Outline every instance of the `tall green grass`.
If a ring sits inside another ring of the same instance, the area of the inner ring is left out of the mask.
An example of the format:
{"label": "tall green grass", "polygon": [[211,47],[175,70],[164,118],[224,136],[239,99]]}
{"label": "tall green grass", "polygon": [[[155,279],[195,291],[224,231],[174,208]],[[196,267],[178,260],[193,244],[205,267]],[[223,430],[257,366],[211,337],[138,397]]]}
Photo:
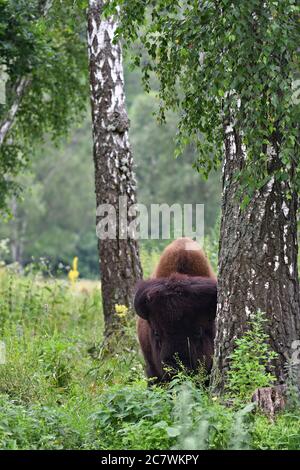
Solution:
{"label": "tall green grass", "polygon": [[135,330],[135,320],[130,314],[121,320],[121,333],[115,337],[112,351],[107,351],[102,346],[103,322],[99,287],[80,290],[71,288],[69,283],[59,280],[44,278],[39,274],[21,275],[6,267],[0,269],[0,339],[6,345],[6,363],[0,365],[0,449],[232,449],[256,448],[261,449],[300,449],[300,413],[297,407],[288,410],[278,416],[274,423],[256,411],[245,399],[230,406],[222,399],[181,373],[169,386],[149,388],[144,377],[142,359],[139,353]]}

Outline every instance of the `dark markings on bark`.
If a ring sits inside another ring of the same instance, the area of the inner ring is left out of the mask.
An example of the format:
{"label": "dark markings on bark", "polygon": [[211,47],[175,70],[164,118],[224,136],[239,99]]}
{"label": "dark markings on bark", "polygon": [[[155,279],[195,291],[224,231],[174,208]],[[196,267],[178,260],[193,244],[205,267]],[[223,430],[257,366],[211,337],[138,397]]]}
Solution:
{"label": "dark markings on bark", "polygon": [[[259,309],[266,313],[268,321],[266,328],[271,346],[279,355],[275,362],[275,373],[279,384],[286,380],[286,362],[291,353],[292,342],[300,337],[299,285],[298,279],[297,258],[298,249],[297,240],[297,193],[292,194],[291,198],[287,197],[288,185],[273,178],[255,194],[248,206],[242,211],[236,196],[238,191],[238,184],[234,179],[235,172],[243,168],[245,156],[240,137],[235,130],[228,126],[225,132],[225,158],[223,170],[223,188],[221,229],[219,252],[218,306],[217,311],[215,349],[215,364],[213,378],[220,380],[219,389],[223,389],[229,365],[228,357],[234,349],[235,339],[241,336],[251,315]],[[280,164],[275,141],[268,149],[271,164]]]}
{"label": "dark markings on bark", "polygon": [[[129,122],[125,106],[124,86],[121,45],[112,42],[116,25],[114,18],[101,18],[104,1],[90,0],[88,14],[88,41],[93,129],[96,205],[111,204],[116,208],[117,219],[116,224],[117,239],[98,240],[104,313],[106,328],[106,332],[109,332],[115,310],[115,304],[122,304],[131,307],[133,291],[136,281],[142,277],[142,271],[139,256],[138,244],[135,240],[119,237],[119,217],[118,201],[121,196],[127,196],[129,205],[136,203],[136,185],[133,170],[133,160],[128,137]],[[133,217],[128,217],[129,224]]]}

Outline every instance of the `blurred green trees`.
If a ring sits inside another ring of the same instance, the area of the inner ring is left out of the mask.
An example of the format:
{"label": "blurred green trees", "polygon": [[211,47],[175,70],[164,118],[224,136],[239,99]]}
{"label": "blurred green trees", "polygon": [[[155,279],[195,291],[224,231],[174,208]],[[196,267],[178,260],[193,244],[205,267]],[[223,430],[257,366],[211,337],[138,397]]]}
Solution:
{"label": "blurred green trees", "polygon": [[46,0],[0,0],[0,82],[1,86],[0,109],[0,211],[6,213],[8,197],[20,193],[20,183],[17,176],[26,169],[28,161],[32,161],[34,151],[46,138],[56,140],[65,135],[76,122],[80,121],[85,111],[88,97],[88,77],[87,70],[85,0],[50,1]]}
{"label": "blurred green trees", "polygon": [[[10,255],[6,258],[6,262],[17,261],[26,265],[34,258],[45,257],[49,259],[53,267],[57,268],[60,264],[69,265],[74,255],[79,256],[79,267],[80,277],[98,277],[97,243],[95,229],[95,212],[91,128],[89,114],[80,128],[75,128],[65,145],[57,146],[49,142],[42,147],[34,158],[28,174],[23,174],[17,181],[26,188],[21,200],[14,199],[9,203],[15,218],[0,222],[0,239],[9,237]],[[206,183],[192,167],[193,161],[196,157],[192,148],[188,148],[184,156],[174,160],[175,139],[177,128],[177,115],[170,113],[166,124],[160,125],[153,114],[158,106],[154,94],[145,94],[140,83],[139,73],[126,71],[127,104],[131,123],[130,136],[133,148],[138,185],[138,202],[146,204],[157,203],[205,203],[205,223],[206,235],[214,225],[218,211],[220,194],[219,174],[212,174]],[[160,248],[163,244],[156,241],[147,241],[142,243],[145,249]]]}

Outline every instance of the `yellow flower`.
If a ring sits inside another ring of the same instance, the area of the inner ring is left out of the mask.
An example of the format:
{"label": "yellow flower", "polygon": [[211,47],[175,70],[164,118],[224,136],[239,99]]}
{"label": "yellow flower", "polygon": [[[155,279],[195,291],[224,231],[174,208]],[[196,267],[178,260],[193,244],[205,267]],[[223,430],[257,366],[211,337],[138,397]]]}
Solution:
{"label": "yellow flower", "polygon": [[126,315],[128,311],[128,307],[124,305],[116,304],[115,305],[115,311],[119,318],[124,318]]}
{"label": "yellow flower", "polygon": [[74,284],[76,281],[79,275],[78,268],[78,257],[74,257],[73,262],[73,266],[71,270],[69,271],[68,276],[68,277],[72,284]]}
{"label": "yellow flower", "polygon": [[126,314],[121,312],[116,314],[118,315],[117,316],[120,318],[125,318],[126,316]]}

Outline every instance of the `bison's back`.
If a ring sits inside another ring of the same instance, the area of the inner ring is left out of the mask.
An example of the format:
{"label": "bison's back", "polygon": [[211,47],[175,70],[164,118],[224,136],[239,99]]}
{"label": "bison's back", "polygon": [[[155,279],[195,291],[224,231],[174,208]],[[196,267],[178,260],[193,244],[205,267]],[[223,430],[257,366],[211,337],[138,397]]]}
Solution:
{"label": "bison's back", "polygon": [[211,266],[204,252],[198,243],[189,238],[185,237],[176,240],[166,247],[161,257],[158,265],[153,275],[154,278],[164,278],[169,276],[174,273],[179,273],[191,276],[200,276],[204,277],[215,278],[215,275]]}

